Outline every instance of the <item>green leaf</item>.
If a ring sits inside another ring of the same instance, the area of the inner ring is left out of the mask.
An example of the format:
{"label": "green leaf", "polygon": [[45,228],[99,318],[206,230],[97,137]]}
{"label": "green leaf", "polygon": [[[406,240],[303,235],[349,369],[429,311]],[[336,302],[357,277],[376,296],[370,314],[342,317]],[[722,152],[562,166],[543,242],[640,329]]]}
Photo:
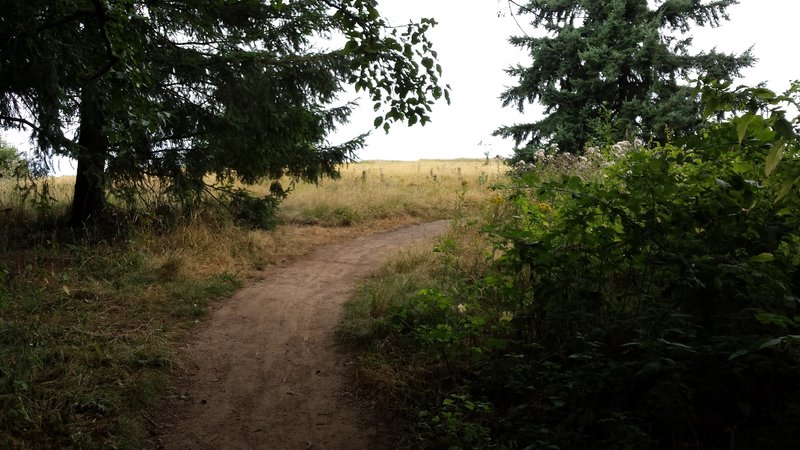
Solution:
{"label": "green leaf", "polygon": [[379,116],[374,119],[374,127],[377,128],[381,126],[383,124],[384,120],[382,116]]}
{"label": "green leaf", "polygon": [[761,254],[754,256],[750,258],[750,262],[755,262],[759,263],[770,262],[774,260],[774,255],[770,253],[761,253]]}
{"label": "green leaf", "polygon": [[739,145],[741,146],[749,126],[756,117],[752,115],[747,115],[735,121],[736,122],[738,141]]}
{"label": "green leaf", "polygon": [[567,180],[566,184],[570,189],[575,190],[580,190],[583,185],[583,182],[581,178],[577,176],[570,176]]}
{"label": "green leaf", "polygon": [[738,350],[730,355],[728,359],[729,361],[740,357],[745,355],[749,353],[749,351],[747,350]]}
{"label": "green leaf", "polygon": [[788,195],[791,190],[800,180],[800,175],[795,176],[797,177],[786,179],[781,186],[781,190],[780,190],[776,199],[776,202],[778,202]]}
{"label": "green leaf", "polygon": [[786,316],[778,314],[771,313],[766,311],[758,311],[755,315],[756,320],[760,323],[766,325],[773,325],[778,326],[785,329],[788,327],[794,327],[795,323],[792,319]]}
{"label": "green leaf", "polygon": [[783,140],[779,140],[773,147],[770,151],[766,159],[765,168],[765,175],[768,177],[776,168],[783,157],[785,148],[785,143]]}
{"label": "green leaf", "polygon": [[785,337],[781,337],[773,339],[772,339],[763,343],[759,348],[760,349],[764,349],[774,347],[778,345],[783,341]]}
{"label": "green leaf", "polygon": [[348,53],[352,52],[358,48],[358,43],[356,40],[352,39],[347,42],[347,43],[344,48],[344,53]]}

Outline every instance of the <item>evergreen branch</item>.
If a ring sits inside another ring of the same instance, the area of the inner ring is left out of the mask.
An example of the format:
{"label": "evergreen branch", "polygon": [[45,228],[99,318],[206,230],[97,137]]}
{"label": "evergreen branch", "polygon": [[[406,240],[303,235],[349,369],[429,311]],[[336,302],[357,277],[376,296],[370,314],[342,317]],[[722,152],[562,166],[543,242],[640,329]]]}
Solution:
{"label": "evergreen branch", "polygon": [[531,37],[522,27],[517,18],[515,13],[513,12],[512,5],[513,4],[517,5],[519,8],[519,4],[517,3],[513,0],[508,0],[508,6],[509,12],[515,23],[519,29],[523,34],[525,37],[530,39]]}
{"label": "evergreen branch", "polygon": [[75,142],[65,137],[60,133],[54,136],[45,129],[26,119],[7,115],[0,115],[0,121],[6,121],[20,124],[21,125],[26,126],[37,133],[45,136],[49,139],[52,139],[65,147],[69,147],[75,145]]}
{"label": "evergreen branch", "polygon": [[[525,6],[521,4],[515,0],[508,0],[509,4],[512,4],[516,6],[522,11],[529,13],[535,16],[537,23],[546,22],[552,21],[552,14],[544,14],[540,12],[529,7]],[[571,14],[569,22],[571,26],[574,20],[580,18],[585,19],[588,17],[585,15]],[[559,17],[556,17],[557,21],[561,21]]]}
{"label": "evergreen branch", "polygon": [[[55,21],[41,25],[35,28],[34,32],[38,33],[54,28],[58,27],[77,20],[83,17],[91,17],[96,15],[96,10],[83,9],[85,10],[79,10],[69,15]],[[18,34],[21,35],[27,34],[27,31],[24,31]]]}
{"label": "evergreen branch", "polygon": [[6,115],[0,115],[0,120],[3,120],[18,123],[26,126],[37,132],[43,132],[43,129],[42,129],[34,123],[22,118],[15,117]]}

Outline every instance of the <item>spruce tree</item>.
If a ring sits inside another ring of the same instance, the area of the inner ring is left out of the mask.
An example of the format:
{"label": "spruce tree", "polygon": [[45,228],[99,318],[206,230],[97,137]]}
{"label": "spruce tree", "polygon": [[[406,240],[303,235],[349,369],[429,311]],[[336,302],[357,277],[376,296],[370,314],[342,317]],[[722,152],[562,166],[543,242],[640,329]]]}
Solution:
{"label": "spruce tree", "polygon": [[[337,98],[348,83],[368,93],[379,116],[374,123],[387,129],[397,121],[426,123],[434,100],[449,94],[439,80],[441,69],[425,32],[436,23],[431,18],[399,27],[390,27],[377,9],[377,0],[187,0],[179,1],[143,0],[5,1],[0,12],[0,128],[22,128],[31,132],[39,158],[46,161],[54,155],[69,156],[78,162],[71,221],[78,224],[102,214],[109,191],[134,201],[141,185],[156,179],[174,199],[190,203],[211,189],[232,187],[234,182],[259,183],[286,175],[313,180],[336,173],[336,166],[349,160],[363,143],[363,136],[342,143],[330,143],[327,135],[348,118],[352,105]],[[278,197],[282,189],[276,184],[273,190]]]}
{"label": "spruce tree", "polygon": [[690,53],[691,37],[688,32],[704,26],[718,26],[721,20],[727,19],[726,11],[737,0],[532,0],[523,4],[512,1],[521,16],[531,16],[531,23],[542,35],[512,37],[510,43],[531,52],[531,66],[518,65],[507,70],[519,83],[501,94],[503,106],[515,105],[521,112],[529,104],[537,102],[544,106],[546,117],[538,122],[502,126],[494,134],[513,139],[517,146],[517,158],[530,159],[534,145],[557,144],[560,151],[581,152],[589,141],[614,141],[636,137],[664,141],[669,133],[683,133],[696,129],[701,120],[699,103],[687,81],[691,77],[702,76],[724,81],[740,75],[740,69],[751,65],[754,60],[748,51],[738,55],[714,51]]}

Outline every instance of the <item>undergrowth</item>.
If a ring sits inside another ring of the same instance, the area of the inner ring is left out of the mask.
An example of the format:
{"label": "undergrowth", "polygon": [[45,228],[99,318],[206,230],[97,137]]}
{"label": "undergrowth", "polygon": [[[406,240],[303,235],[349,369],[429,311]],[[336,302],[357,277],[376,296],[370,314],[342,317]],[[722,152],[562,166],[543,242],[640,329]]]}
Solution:
{"label": "undergrowth", "polygon": [[590,177],[539,175],[537,167],[521,172],[514,182],[497,188],[501,194],[480,226],[460,224],[431,252],[407,255],[360,289],[348,308],[338,336],[362,350],[359,380],[409,423],[403,444],[410,448],[541,448],[568,449],[795,448],[799,437],[800,396],[795,388],[800,382],[800,216],[797,121],[788,121],[779,105],[789,99],[759,88],[727,91],[714,88],[702,92],[710,104],[729,113],[727,119],[711,123],[695,141],[635,148]]}

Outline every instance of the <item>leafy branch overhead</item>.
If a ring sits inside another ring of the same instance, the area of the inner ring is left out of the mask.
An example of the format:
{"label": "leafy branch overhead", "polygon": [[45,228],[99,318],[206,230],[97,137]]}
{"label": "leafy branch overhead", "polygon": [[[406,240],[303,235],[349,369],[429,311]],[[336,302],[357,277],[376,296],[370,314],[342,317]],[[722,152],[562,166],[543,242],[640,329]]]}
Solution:
{"label": "leafy branch overhead", "polygon": [[365,13],[368,19],[374,21],[371,26],[364,26],[363,17],[354,16],[340,9],[334,16],[343,19],[347,40],[344,51],[348,55],[361,55],[353,64],[354,69],[348,80],[358,92],[364,90],[374,104],[374,112],[386,111],[375,118],[374,127],[382,127],[388,133],[392,123],[405,120],[410,127],[418,123],[424,126],[429,121],[433,103],[444,97],[449,104],[450,98],[449,85],[441,86],[442,67],[437,62],[438,54],[425,34],[438,23],[432,19],[421,19],[419,23],[411,23],[398,27],[391,27],[380,17],[375,5],[366,5]]}
{"label": "leafy branch overhead", "polygon": [[[79,161],[72,220],[79,222],[100,214],[108,191],[123,194],[123,198],[136,197],[137,183],[153,176],[167,183],[174,198],[192,204],[207,187],[204,176],[214,174],[220,187],[238,181],[250,184],[287,175],[311,180],[336,175],[336,165],[349,160],[363,144],[363,135],[335,145],[328,141],[329,134],[349,117],[353,103],[337,103],[346,82],[370,94],[385,130],[397,121],[426,124],[433,102],[450,94],[440,80],[441,68],[436,62],[437,55],[426,35],[435,22],[427,18],[399,29],[387,26],[374,0],[321,0],[294,2],[276,0],[163,2],[154,0],[87,0],[56,4],[43,0],[32,0],[3,7],[0,33],[0,127],[29,130],[37,145],[37,157],[46,162],[55,155],[69,156]],[[341,48],[323,48],[329,38],[343,35],[347,41]]]}

